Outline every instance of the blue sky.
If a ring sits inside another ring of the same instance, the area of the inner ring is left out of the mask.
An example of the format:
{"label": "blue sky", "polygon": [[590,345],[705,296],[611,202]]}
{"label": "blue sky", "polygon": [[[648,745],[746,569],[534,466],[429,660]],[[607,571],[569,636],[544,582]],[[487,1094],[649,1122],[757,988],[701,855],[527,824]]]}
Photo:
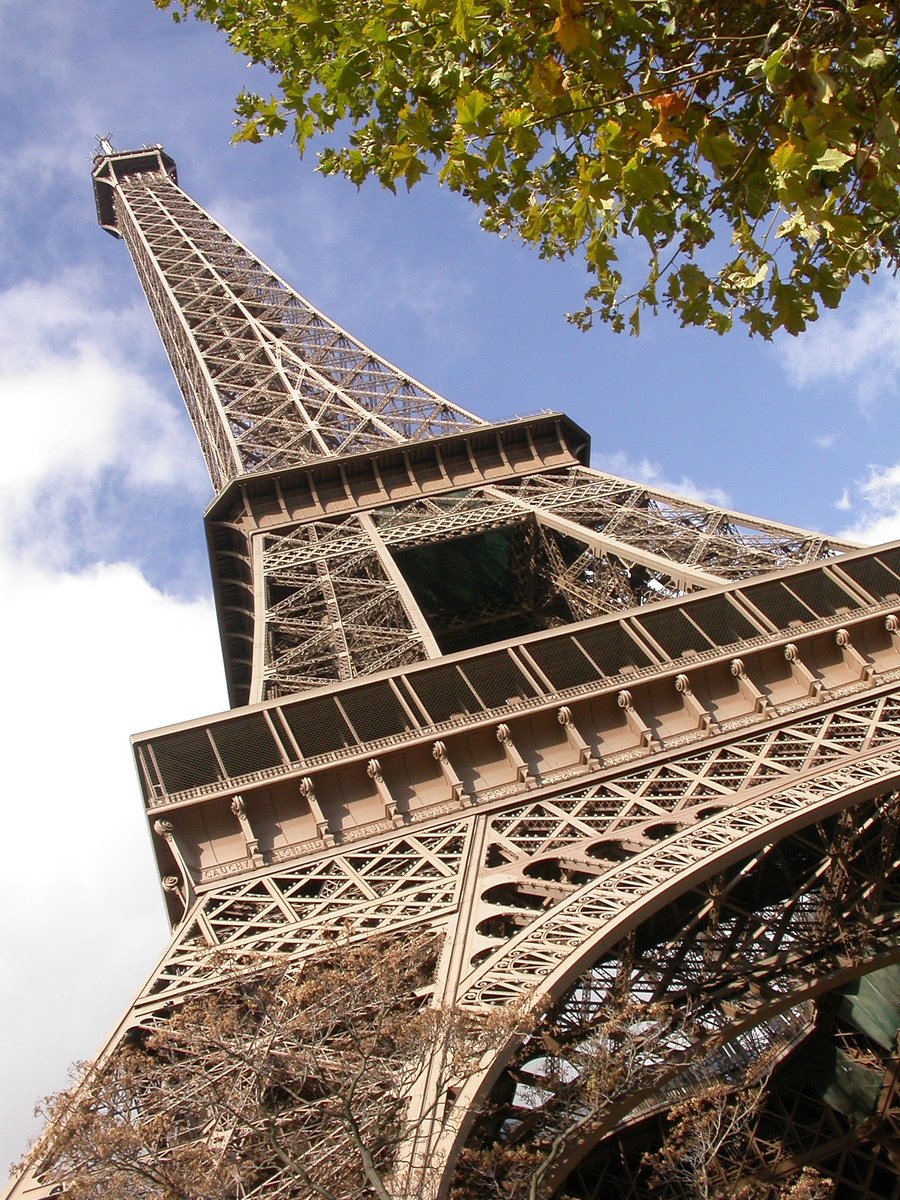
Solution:
{"label": "blue sky", "polygon": [[182,183],[207,209],[337,322],[432,387],[489,419],[559,407],[592,431],[596,465],[790,522],[875,542],[900,537],[900,288],[888,278],[862,289],[802,338],[770,344],[679,329],[667,316],[645,321],[641,339],[572,330],[562,315],[579,304],[585,282],[576,264],[541,263],[526,249],[481,233],[472,207],[426,182],[407,197],[322,179],[285,142],[230,148],[231,100],[249,74],[216,32],[191,24],[176,26],[148,0],[0,0],[0,384],[5,450],[0,486],[4,515],[0,546],[4,626],[5,732],[3,912],[18,914],[1,936],[0,1163],[21,1152],[36,1096],[65,1083],[67,1063],[94,1053],[164,946],[166,932],[130,760],[128,734],[221,708],[225,704],[200,518],[210,493],[203,465],[124,247],[96,226],[89,176],[94,135],[108,132],[122,150],[159,140],[176,159]]}

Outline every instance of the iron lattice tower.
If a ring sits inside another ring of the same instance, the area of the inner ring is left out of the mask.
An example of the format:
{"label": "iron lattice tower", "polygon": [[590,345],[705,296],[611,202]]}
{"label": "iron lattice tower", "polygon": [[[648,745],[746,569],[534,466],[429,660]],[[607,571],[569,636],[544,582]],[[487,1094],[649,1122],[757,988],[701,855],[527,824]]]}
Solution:
{"label": "iron lattice tower", "polygon": [[[900,908],[897,782],[900,758],[900,544],[865,551],[589,469],[587,435],[558,411],[489,425],[430,391],[355,341],[268,270],[178,187],[174,162],[159,147],[97,156],[93,176],[101,225],[127,242],[192,419],[216,489],[206,522],[232,711],[135,737],[134,748],[173,931],[171,943],[105,1052],[185,998],[215,987],[222,961],[210,948],[307,958],[326,946],[337,925],[351,940],[423,928],[443,936],[434,1000],[477,1010],[521,1002],[583,1044],[614,995],[691,1007],[709,1034],[705,1045],[680,1048],[664,1087],[634,1090],[609,1118],[571,1138],[546,1185],[583,1198],[644,1195],[641,1154],[655,1143],[666,1107],[712,1078],[733,1078],[766,1051],[777,1064],[732,1183],[785,1180],[813,1164],[849,1199],[900,1197],[897,1055]],[[541,1058],[534,1041],[498,1045],[460,1092],[441,1097],[446,1117],[430,1132],[427,1154],[446,1196],[463,1145],[528,1134]],[[9,1195],[38,1198],[52,1185],[52,1161],[39,1155]],[[491,1097],[492,1124],[477,1117]]]}

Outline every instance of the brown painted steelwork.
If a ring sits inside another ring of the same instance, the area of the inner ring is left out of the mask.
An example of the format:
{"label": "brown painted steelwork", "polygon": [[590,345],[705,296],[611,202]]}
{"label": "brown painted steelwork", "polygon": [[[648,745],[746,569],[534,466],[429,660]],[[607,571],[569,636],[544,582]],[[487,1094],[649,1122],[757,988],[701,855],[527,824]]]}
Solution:
{"label": "brown painted steelwork", "polygon": [[[815,1163],[855,1200],[864,1195],[896,1199],[897,1091],[897,1049],[874,1050],[848,1018],[851,990],[897,963],[900,748],[900,544],[867,551],[589,469],[587,434],[555,411],[490,426],[404,375],[333,324],[236,242],[178,187],[174,163],[158,146],[119,155],[103,148],[93,172],[100,224],[128,244],[217,488],[206,521],[232,711],[134,737],[139,776],[173,928],[172,942],[102,1054],[109,1056],[135,1026],[153,1027],[180,999],[216,985],[224,964],[262,953],[302,960],[331,944],[336,927],[352,942],[389,930],[429,929],[445,938],[433,999],[484,1011],[515,1002],[578,1033],[586,996],[597,997],[593,1021],[615,989],[702,1010],[708,1037],[673,1049],[666,1083],[631,1094],[566,1146],[554,1179],[572,1196],[639,1195],[645,1184],[633,1145],[650,1145],[665,1106],[727,1070],[751,1072],[753,1055],[771,1051],[779,1062],[746,1157],[733,1168],[734,1186]],[[504,1129],[526,1139],[543,1117],[515,1091],[516,1072],[537,1068],[514,1038],[496,1046],[458,1095],[432,1096],[425,1078],[410,1100],[413,1115],[441,1106],[447,1118],[408,1149],[422,1171],[391,1182],[398,1198],[446,1196],[462,1146],[494,1137],[481,1103],[506,1104]],[[852,1126],[825,1085],[813,1096],[798,1066],[807,1047],[855,1057],[881,1089],[878,1110]],[[39,1200],[53,1184],[50,1140],[8,1194]],[[773,1166],[772,1122],[791,1149]]]}

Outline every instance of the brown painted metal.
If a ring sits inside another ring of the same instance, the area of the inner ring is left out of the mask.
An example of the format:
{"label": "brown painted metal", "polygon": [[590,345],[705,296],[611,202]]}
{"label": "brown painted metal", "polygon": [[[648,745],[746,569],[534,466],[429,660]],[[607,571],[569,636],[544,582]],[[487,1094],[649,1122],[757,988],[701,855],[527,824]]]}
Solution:
{"label": "brown painted metal", "polygon": [[[135,756],[174,936],[103,1055],[135,1025],[151,1023],[181,998],[215,985],[224,952],[312,956],[339,927],[351,939],[424,926],[446,935],[435,1000],[484,1009],[513,1002],[556,1014],[585,979],[631,979],[637,993],[707,1004],[718,1047],[740,1057],[759,1045],[802,1045],[821,1032],[825,1000],[898,956],[897,842],[884,833],[877,863],[866,837],[896,827],[900,750],[900,544],[867,551],[589,469],[588,435],[558,412],[489,425],[399,372],[327,319],[234,240],[177,186],[174,162],[158,147],[94,160],[99,222],[128,244],[218,490],[205,518],[233,710],[134,737]],[[398,1196],[445,1194],[461,1144],[479,1133],[476,1111],[522,1051],[508,1043],[454,1099],[446,1122],[411,1152],[430,1172],[397,1184]],[[807,1137],[787,1083],[772,1095],[806,1147],[796,1162],[842,1163],[849,1152],[877,1166],[896,1132],[896,1059],[887,1055],[882,1116],[852,1133],[831,1137],[827,1104]],[[563,1165],[587,1196],[607,1153],[707,1068],[707,1048],[672,1066],[672,1093],[633,1096],[611,1126],[570,1147]],[[765,877],[768,862],[795,846],[806,864],[789,894],[757,898],[749,912],[724,916],[738,882]],[[37,1158],[8,1196],[41,1198],[52,1181],[52,1160]],[[439,561],[482,564],[466,585],[432,579]],[[853,953],[820,916],[836,908],[858,937]],[[663,940],[650,937],[663,911],[685,911]],[[868,869],[843,869],[864,842]],[[411,1103],[431,1106],[427,1079]]]}

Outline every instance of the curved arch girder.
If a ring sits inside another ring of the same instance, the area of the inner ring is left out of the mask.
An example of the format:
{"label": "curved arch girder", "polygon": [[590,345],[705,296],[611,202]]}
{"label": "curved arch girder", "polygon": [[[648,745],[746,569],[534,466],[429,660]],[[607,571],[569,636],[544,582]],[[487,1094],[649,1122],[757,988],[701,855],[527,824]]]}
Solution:
{"label": "curved arch girder", "polygon": [[[510,939],[502,951],[467,979],[461,991],[462,1003],[473,1006],[509,1002],[527,994],[530,1011],[543,1012],[575,984],[588,965],[679,896],[769,844],[776,843],[847,808],[878,797],[896,784],[900,771],[897,746],[857,755],[837,768],[832,763],[785,787],[783,783],[755,790],[748,799],[605,872]],[[476,1113],[513,1052],[516,1039],[512,1037],[461,1090],[442,1137],[430,1152],[448,1163],[454,1162]],[[897,922],[876,922],[870,933],[890,942]]]}

